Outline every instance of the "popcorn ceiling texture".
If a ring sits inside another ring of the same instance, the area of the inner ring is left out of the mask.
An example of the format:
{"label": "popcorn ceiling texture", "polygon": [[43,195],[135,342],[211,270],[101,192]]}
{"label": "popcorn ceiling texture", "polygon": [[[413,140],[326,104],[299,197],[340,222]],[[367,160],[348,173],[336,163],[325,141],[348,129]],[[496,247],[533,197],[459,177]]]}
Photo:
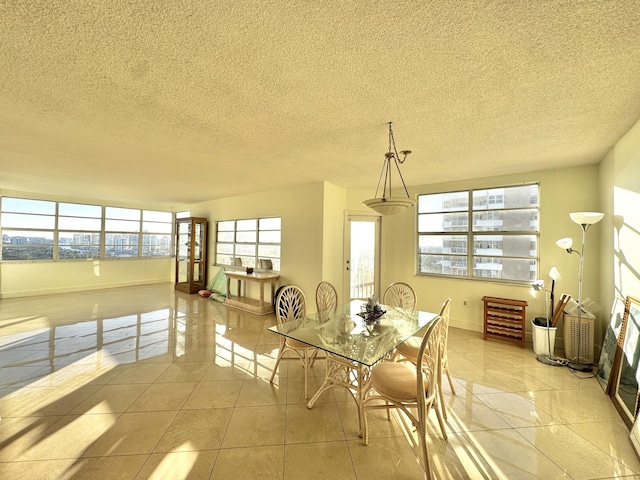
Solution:
{"label": "popcorn ceiling texture", "polygon": [[542,1],[342,1],[208,0],[158,1],[45,0],[0,2],[0,191],[12,190],[95,199],[113,199],[165,207],[321,180],[342,186],[375,189],[387,146],[387,121],[393,121],[397,147],[414,150],[402,169],[409,186],[599,162],[616,141],[640,118],[640,0]]}

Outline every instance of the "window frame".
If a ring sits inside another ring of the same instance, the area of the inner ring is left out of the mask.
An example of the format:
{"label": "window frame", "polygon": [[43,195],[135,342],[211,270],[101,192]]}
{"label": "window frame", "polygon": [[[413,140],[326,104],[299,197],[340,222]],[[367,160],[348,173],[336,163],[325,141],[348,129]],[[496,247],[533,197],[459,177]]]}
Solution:
{"label": "window frame", "polygon": [[[103,242],[102,238],[103,222],[102,218],[103,214],[103,208],[98,205],[92,205],[73,202],[57,202],[56,209],[55,249],[54,257],[60,260],[66,260],[96,258],[96,255],[85,255],[74,257],[69,256],[62,258],[60,254],[61,252],[74,245],[91,251],[92,247],[97,247],[97,257],[101,255]],[[84,228],[68,228],[61,226],[62,219],[74,219],[79,222],[83,220],[96,220],[99,225],[97,229],[87,228],[83,225]],[[99,211],[98,216],[83,215],[77,213],[73,215],[69,212],[62,212],[64,206],[69,206],[74,205],[82,207],[93,207]],[[68,244],[60,241],[64,234],[73,234],[74,237],[81,236],[88,236],[93,238],[90,241],[80,244],[73,242]],[[97,234],[97,244],[93,240]]]}
{"label": "window frame", "polygon": [[[3,196],[0,211],[0,232],[2,236],[2,242],[0,250],[0,260],[7,262],[28,262],[36,260],[51,261],[55,259],[57,252],[57,202],[49,200]],[[32,252],[34,248],[45,250],[50,254],[44,258],[15,258],[5,259],[6,252],[22,249],[19,245],[28,245],[35,247],[24,250],[28,253]],[[5,198],[18,201],[16,203],[22,202],[37,204],[41,204],[41,207],[50,206],[50,212],[38,208],[32,209],[28,207],[23,209],[6,209],[6,203]],[[5,236],[7,231],[20,233],[24,235],[15,235],[11,238],[24,238],[24,243],[5,243]],[[22,226],[20,219],[35,219],[37,225],[31,225],[28,221]],[[7,227],[3,225],[8,217],[18,222]],[[40,239],[46,241],[38,243],[31,243],[29,239]],[[49,225],[40,224],[41,220]],[[44,235],[37,235],[39,233]]]}
{"label": "window frame", "polygon": [[[175,213],[167,211],[68,201],[59,201],[39,198],[23,197],[6,195],[0,197],[0,231],[3,237],[0,249],[0,262],[65,262],[91,259],[108,260],[162,258],[171,258],[174,252],[175,220]],[[107,221],[114,218],[107,218],[107,209],[126,210],[138,213],[137,225],[131,227],[135,232],[124,232],[125,235],[133,234],[139,236],[135,248],[136,256],[107,255],[106,248],[107,235],[115,233],[124,233],[111,229],[107,231]],[[5,234],[10,239],[18,236],[16,232],[35,233],[43,232],[47,234],[46,243],[36,245],[51,250],[48,257],[33,255],[37,251],[33,249],[23,258],[7,258],[6,252],[19,248],[12,242],[5,243]],[[71,258],[59,253],[70,245],[77,245],[61,240],[61,236],[68,238],[69,234],[94,237],[86,243],[77,244],[82,248],[98,250],[94,256],[80,255]],[[151,237],[162,235],[169,243],[168,248],[162,248],[166,255],[148,255],[144,248],[152,244],[145,243],[145,237]],[[19,222],[19,216],[31,216],[39,218],[48,218],[50,224],[45,228],[38,226],[20,226],[19,224],[8,226],[4,220],[9,217]],[[34,206],[41,202],[42,206],[54,212],[20,211],[6,208],[7,200],[21,202],[35,202]],[[99,209],[100,215],[72,214],[67,211],[61,212],[69,205],[72,211],[75,204],[81,211],[85,206],[87,211]],[[84,218],[100,224],[100,228],[81,226]],[[150,221],[158,229],[168,230],[161,232],[144,231]],[[147,217],[168,216],[168,221],[146,220]],[[99,244],[95,243],[95,236],[99,236]],[[70,225],[76,222],[80,223],[78,227]]]}
{"label": "window frame", "polygon": [[[416,244],[415,271],[416,275],[430,276],[463,280],[470,280],[522,285],[530,285],[532,280],[538,277],[540,261],[540,182],[530,182],[519,184],[494,186],[431,192],[418,195],[418,205],[416,209]],[[535,213],[535,228],[506,230],[478,229],[474,222],[474,214],[485,213],[487,221],[496,218],[508,211],[530,210]],[[476,266],[479,259],[502,265],[505,259],[529,261],[529,279],[486,277],[486,268],[476,273]],[[491,190],[535,187],[536,199],[535,205],[508,207],[495,208],[497,201]],[[535,243],[535,252],[530,248],[530,255],[508,255],[491,252],[476,252],[476,246],[479,242],[488,246],[483,250],[491,250],[498,242],[503,243],[507,237],[522,237],[521,242],[530,236]],[[461,275],[425,271],[421,270],[423,257],[444,256],[461,259],[466,258],[466,275]],[[466,214],[466,228],[462,230],[456,229],[450,230],[444,229],[436,231],[421,231],[421,216],[443,214]],[[466,239],[466,249],[465,253],[453,252],[429,253],[421,251],[421,239],[439,236],[462,237]],[[461,208],[420,211],[420,198],[435,195],[462,194],[466,194],[466,208]],[[474,206],[474,193],[485,191],[489,194],[485,203],[479,206]],[[501,236],[500,240],[491,237]]]}
{"label": "window frame", "polygon": [[[282,225],[282,219],[279,215],[271,217],[257,217],[216,221],[215,252],[215,265],[222,267],[234,269],[243,269],[247,267],[252,267],[256,270],[263,271],[281,271]],[[261,240],[270,232],[277,232],[278,242]],[[271,269],[260,268],[260,260],[271,260],[272,265]],[[261,223],[269,224],[276,219],[278,224],[277,228],[269,227],[262,228]],[[275,247],[279,253],[270,255],[264,254],[264,250]],[[255,229],[246,228],[251,222],[255,222]],[[219,252],[222,245],[227,246],[226,250],[232,251]],[[229,261],[221,261],[221,257],[229,257]],[[235,261],[245,259],[240,266]],[[253,247],[253,254],[246,253]],[[221,241],[224,236],[229,237]]]}

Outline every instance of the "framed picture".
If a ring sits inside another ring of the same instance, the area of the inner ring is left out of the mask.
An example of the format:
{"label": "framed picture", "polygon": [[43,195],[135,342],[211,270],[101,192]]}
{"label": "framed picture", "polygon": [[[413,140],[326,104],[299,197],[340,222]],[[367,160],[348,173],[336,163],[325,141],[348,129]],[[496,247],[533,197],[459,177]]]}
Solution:
{"label": "framed picture", "polygon": [[636,418],[631,429],[630,438],[633,446],[637,455],[640,457],[640,423],[638,422],[638,418]]}
{"label": "framed picture", "polygon": [[617,341],[622,323],[626,304],[625,299],[616,297],[614,303],[609,323],[607,327],[601,352],[596,377],[607,395],[611,395],[612,390],[618,367],[619,358],[616,355]]}
{"label": "framed picture", "polygon": [[614,404],[627,424],[631,428],[635,421],[638,409],[640,366],[640,300],[633,297],[627,297],[622,322],[618,339],[616,355],[619,360],[614,362],[617,368],[616,375],[613,379],[612,397]]}

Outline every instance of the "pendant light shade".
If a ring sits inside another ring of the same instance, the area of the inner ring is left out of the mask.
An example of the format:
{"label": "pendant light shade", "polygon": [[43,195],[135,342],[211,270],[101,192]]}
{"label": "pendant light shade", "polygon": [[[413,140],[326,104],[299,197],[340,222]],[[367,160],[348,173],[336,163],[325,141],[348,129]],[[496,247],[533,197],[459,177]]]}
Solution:
{"label": "pendant light shade", "polygon": [[[398,154],[395,144],[392,128],[392,123],[389,121],[389,149],[385,156],[383,167],[375,194],[376,198],[365,200],[363,204],[382,215],[394,215],[416,204],[416,200],[410,198],[409,194],[400,170],[400,164],[403,164],[411,150],[403,150]],[[406,196],[392,196],[392,165],[397,171],[399,177]],[[382,182],[381,196],[378,195],[380,188]]]}
{"label": "pendant light shade", "polygon": [[382,215],[393,215],[405,210],[407,208],[416,204],[416,201],[409,198],[399,197],[384,197],[380,198],[375,198],[364,201],[363,204]]}

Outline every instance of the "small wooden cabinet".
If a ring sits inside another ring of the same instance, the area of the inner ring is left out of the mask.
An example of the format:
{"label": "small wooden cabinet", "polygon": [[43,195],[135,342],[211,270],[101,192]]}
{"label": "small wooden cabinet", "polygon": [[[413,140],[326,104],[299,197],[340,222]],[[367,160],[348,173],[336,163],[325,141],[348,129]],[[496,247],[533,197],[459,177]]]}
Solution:
{"label": "small wooden cabinet", "polygon": [[190,294],[196,293],[206,287],[206,276],[207,256],[206,252],[207,242],[207,219],[198,217],[181,218],[176,220],[176,232],[175,289]]}
{"label": "small wooden cabinet", "polygon": [[485,296],[483,297],[484,307],[484,341],[489,338],[517,344],[525,349],[525,322],[527,301]]}

